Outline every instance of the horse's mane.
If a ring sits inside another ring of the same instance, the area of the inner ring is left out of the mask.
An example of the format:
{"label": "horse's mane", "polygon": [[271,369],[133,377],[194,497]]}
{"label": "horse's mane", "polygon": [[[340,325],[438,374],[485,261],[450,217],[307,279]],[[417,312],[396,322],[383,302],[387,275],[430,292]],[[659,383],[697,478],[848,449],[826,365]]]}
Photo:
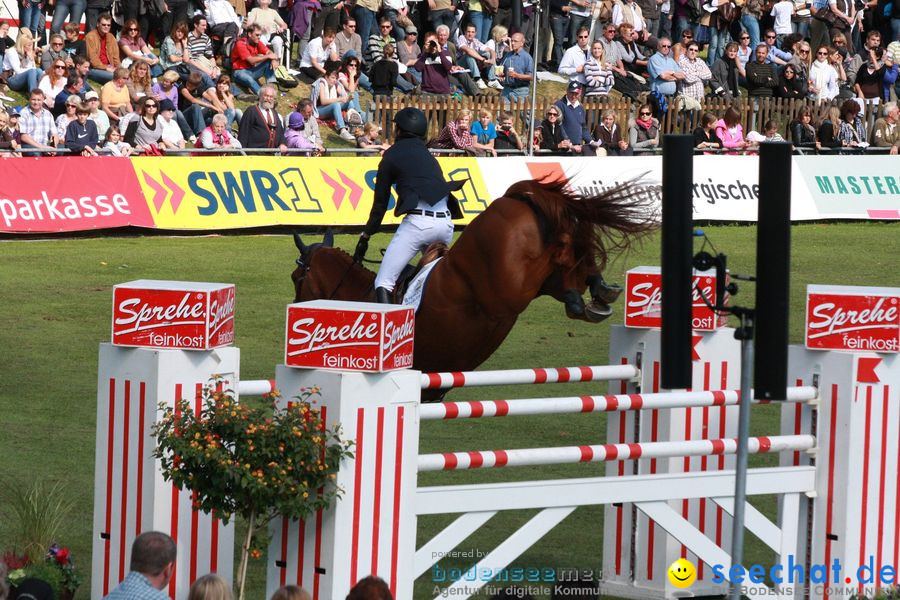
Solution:
{"label": "horse's mane", "polygon": [[641,186],[639,180],[632,180],[596,194],[584,195],[563,179],[519,181],[507,190],[505,196],[522,198],[541,214],[548,238],[552,239],[565,232],[571,233],[577,257],[594,256],[600,269],[605,267],[608,254],[627,250],[644,235],[656,229],[659,223],[658,204],[653,195]]}
{"label": "horse's mane", "polygon": [[344,250],[338,247],[327,247],[330,251],[338,256],[343,260],[346,260],[347,263],[351,263],[350,272],[348,273],[357,273],[369,275],[373,277],[377,274],[360,263],[354,262],[352,256]]}

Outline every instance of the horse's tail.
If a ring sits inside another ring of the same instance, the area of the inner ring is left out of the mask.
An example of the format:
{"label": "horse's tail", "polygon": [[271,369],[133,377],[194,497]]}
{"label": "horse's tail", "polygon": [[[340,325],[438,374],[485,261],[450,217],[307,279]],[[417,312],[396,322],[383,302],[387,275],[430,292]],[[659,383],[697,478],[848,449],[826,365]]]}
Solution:
{"label": "horse's tail", "polygon": [[[570,231],[579,250],[593,255],[600,269],[604,269],[608,253],[626,251],[647,234],[658,228],[660,220],[659,188],[638,177],[604,190],[574,188],[568,181],[560,179],[515,183],[507,193],[521,195],[524,191],[546,217],[550,231]],[[528,191],[519,188],[523,183],[530,184]]]}

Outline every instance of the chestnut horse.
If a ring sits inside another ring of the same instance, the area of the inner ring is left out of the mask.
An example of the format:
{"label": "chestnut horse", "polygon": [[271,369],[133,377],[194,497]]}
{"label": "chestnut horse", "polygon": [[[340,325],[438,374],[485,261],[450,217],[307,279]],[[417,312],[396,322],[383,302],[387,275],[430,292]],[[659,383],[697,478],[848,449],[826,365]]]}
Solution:
{"label": "chestnut horse", "polygon": [[[440,262],[433,268],[416,316],[413,367],[424,372],[472,370],[491,356],[508,334],[518,317],[535,297],[549,295],[564,303],[569,317],[598,323],[612,312],[606,304],[616,299],[620,288],[607,286],[600,276],[610,252],[626,250],[639,236],[657,227],[652,198],[627,184],[594,196],[581,196],[563,182],[529,181],[517,182],[470,223]],[[327,232],[323,243],[307,245],[295,234],[295,242],[301,254],[293,275],[296,302],[317,299],[374,301],[374,274],[356,262],[344,251],[333,247],[333,236]],[[581,295],[590,288],[592,301],[586,305]]]}

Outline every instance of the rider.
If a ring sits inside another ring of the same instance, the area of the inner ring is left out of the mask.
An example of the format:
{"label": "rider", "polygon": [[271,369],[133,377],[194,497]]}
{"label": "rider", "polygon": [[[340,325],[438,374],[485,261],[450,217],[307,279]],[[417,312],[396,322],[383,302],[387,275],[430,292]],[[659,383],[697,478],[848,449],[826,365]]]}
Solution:
{"label": "rider", "polygon": [[424,141],[427,131],[427,118],[420,109],[409,107],[399,111],[393,119],[397,129],[396,141],[384,154],[378,168],[373,204],[368,221],[361,234],[354,255],[354,261],[362,261],[368,247],[369,238],[378,231],[388,206],[392,186],[396,185],[398,199],[394,211],[396,216],[405,215],[386,251],[374,283],[377,303],[390,303],[396,281],[402,270],[415,255],[432,243],[440,241],[449,245],[453,232],[452,219],[463,218],[458,202],[450,192],[460,189],[466,181],[445,181],[439,164],[427,149]]}

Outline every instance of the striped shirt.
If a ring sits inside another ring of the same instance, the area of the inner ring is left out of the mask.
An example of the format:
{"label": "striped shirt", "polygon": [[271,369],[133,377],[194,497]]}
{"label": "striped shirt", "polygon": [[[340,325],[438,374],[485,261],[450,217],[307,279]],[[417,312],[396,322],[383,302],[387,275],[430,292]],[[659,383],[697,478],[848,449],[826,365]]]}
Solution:
{"label": "striped shirt", "polygon": [[208,58],[213,58],[213,50],[210,38],[207,34],[202,34],[197,37],[193,31],[187,35],[187,43],[190,56],[195,57],[205,56]]}

